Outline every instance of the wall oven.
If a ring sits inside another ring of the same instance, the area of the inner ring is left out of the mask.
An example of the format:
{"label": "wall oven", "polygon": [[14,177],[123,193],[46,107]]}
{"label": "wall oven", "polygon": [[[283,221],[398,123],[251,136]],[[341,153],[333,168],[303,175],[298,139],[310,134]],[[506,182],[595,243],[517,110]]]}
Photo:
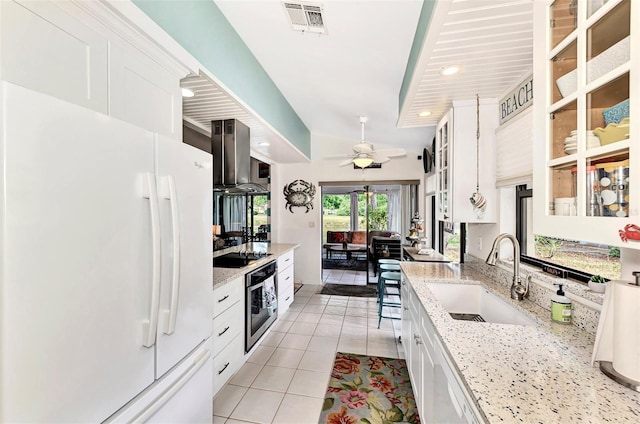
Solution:
{"label": "wall oven", "polygon": [[277,318],[277,262],[273,261],[246,274],[246,288],[245,305],[246,313],[245,320],[246,324],[245,337],[245,352],[249,351]]}

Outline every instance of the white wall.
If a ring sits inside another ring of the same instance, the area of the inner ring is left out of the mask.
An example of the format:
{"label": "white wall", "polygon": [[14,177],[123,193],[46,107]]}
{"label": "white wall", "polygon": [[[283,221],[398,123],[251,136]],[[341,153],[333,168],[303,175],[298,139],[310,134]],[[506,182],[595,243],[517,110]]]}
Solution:
{"label": "white wall", "polygon": [[[422,154],[422,150],[408,152],[406,157],[399,157],[383,164],[381,169],[354,170],[352,166],[339,167],[338,163],[344,159],[323,159],[326,155],[344,154],[349,153],[354,141],[319,135],[312,135],[312,156],[318,160],[303,164],[274,164],[271,169],[271,213],[272,241],[279,243],[297,243],[301,245],[295,252],[295,281],[307,284],[321,284],[322,232],[321,203],[319,181],[361,181],[365,183],[391,179],[398,180],[412,179],[421,181],[418,194],[420,212],[424,217],[424,193],[422,181],[424,173],[421,160],[417,160],[417,155]],[[313,204],[313,209],[306,213],[304,208],[293,208],[293,213],[286,210],[283,187],[298,178],[316,185],[316,194]],[[433,130],[430,134],[426,134],[423,148],[433,138]],[[374,143],[376,149],[395,147],[393,146]]]}

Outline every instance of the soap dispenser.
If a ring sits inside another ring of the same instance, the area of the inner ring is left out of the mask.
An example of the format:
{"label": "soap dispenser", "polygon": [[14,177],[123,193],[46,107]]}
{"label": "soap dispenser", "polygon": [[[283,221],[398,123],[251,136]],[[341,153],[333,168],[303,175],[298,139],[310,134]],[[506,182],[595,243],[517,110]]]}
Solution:
{"label": "soap dispenser", "polygon": [[554,285],[559,285],[559,288],[555,295],[551,299],[551,317],[553,321],[563,324],[571,324],[572,318],[572,309],[571,300],[565,296],[565,294],[562,288],[563,284],[559,283]]}

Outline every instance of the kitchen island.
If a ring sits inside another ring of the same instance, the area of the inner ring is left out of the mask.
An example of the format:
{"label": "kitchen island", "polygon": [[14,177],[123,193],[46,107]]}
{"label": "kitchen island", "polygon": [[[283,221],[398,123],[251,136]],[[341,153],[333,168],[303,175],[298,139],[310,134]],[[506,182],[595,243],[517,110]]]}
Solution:
{"label": "kitchen island", "polygon": [[[548,311],[528,300],[517,302],[510,299],[508,288],[487,279],[469,265],[402,262],[401,267],[406,281],[419,306],[433,325],[437,340],[473,405],[478,412],[475,418],[480,422],[496,423],[501,422],[545,423],[568,422],[598,423],[602,422],[635,423],[640,419],[640,393],[624,387],[606,377],[598,368],[590,365],[594,336],[572,325],[567,326],[551,322]],[[534,325],[512,325],[454,320],[428,287],[428,283],[462,284],[479,284],[527,315]],[[405,350],[412,344],[404,342]]]}

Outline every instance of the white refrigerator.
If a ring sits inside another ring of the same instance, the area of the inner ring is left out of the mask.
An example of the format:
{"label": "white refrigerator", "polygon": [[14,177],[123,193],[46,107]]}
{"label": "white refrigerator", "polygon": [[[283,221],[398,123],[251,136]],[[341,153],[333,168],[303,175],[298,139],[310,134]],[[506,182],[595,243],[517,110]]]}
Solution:
{"label": "white refrigerator", "polygon": [[0,422],[208,422],[212,421],[212,367],[210,339],[213,307],[211,249],[212,155],[182,143],[73,104],[2,81],[0,173],[0,403]]}

